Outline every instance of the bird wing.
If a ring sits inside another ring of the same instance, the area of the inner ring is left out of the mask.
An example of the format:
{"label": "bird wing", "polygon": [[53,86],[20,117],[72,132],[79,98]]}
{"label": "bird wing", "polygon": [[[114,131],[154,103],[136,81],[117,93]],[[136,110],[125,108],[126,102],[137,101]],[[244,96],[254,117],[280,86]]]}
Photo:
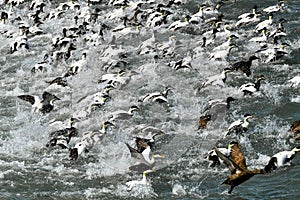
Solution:
{"label": "bird wing", "polygon": [[34,96],[28,95],[21,95],[17,96],[17,97],[28,102],[32,105],[35,103],[35,100]]}
{"label": "bird wing", "polygon": [[246,90],[251,92],[255,92],[256,91],[255,86],[255,84],[253,83],[245,83],[247,84],[242,84],[244,85],[240,86],[240,90],[242,91]]}
{"label": "bird wing", "polygon": [[231,149],[230,156],[233,162],[238,166],[239,166],[240,169],[245,169],[243,170],[247,169],[246,162],[245,158],[240,149],[237,145],[234,145]]}
{"label": "bird wing", "polygon": [[220,159],[222,159],[229,169],[232,175],[233,174],[237,171],[235,170],[237,170],[241,168],[234,162],[229,158],[227,157],[222,153],[221,153],[217,147],[214,147],[214,149],[217,155]]}
{"label": "bird wing", "polygon": [[135,143],[136,141],[137,150],[140,154],[141,153],[149,146],[148,144],[149,140],[144,138],[136,137]]}

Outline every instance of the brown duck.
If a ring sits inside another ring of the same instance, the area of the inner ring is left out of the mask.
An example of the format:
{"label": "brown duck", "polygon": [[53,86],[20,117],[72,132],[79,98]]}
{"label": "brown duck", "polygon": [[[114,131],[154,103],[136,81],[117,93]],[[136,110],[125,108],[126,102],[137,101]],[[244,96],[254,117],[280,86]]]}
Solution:
{"label": "brown duck", "polygon": [[300,121],[295,121],[293,122],[292,123],[290,129],[290,130],[296,134],[295,138],[296,140],[300,140]]}
{"label": "brown duck", "polygon": [[224,162],[228,167],[231,173],[231,175],[223,182],[220,184],[226,184],[231,186],[229,191],[228,192],[229,194],[233,191],[234,187],[235,187],[246,181],[252,177],[257,174],[263,174],[266,172],[262,169],[258,169],[250,170],[247,167],[245,158],[241,151],[237,142],[232,142],[230,146],[229,147],[231,150],[230,154],[230,158],[226,157],[225,155],[221,153],[217,147],[214,147],[215,150],[217,154]]}

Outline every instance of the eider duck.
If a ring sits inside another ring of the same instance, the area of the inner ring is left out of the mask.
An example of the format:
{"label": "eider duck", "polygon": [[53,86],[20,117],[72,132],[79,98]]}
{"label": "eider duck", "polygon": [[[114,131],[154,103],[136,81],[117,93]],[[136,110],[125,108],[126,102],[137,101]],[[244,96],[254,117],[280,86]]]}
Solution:
{"label": "eider duck", "polygon": [[156,158],[164,158],[164,155],[152,154],[151,149],[154,143],[147,139],[136,137],[135,140],[137,148],[138,149],[136,149],[132,147],[127,143],[125,143],[129,150],[132,158],[133,158],[138,161],[133,165],[129,167],[130,170],[135,171],[142,172],[146,170],[153,169],[156,161]]}
{"label": "eider duck", "polygon": [[[211,150],[210,153],[209,151],[206,157],[207,160],[212,161],[211,165],[209,166],[213,168],[220,165],[220,164],[224,161],[220,159],[217,154],[215,150]],[[230,156],[231,146],[232,145],[236,143],[237,142],[231,142],[228,146],[227,148],[218,148],[221,153],[227,157],[229,157]]]}
{"label": "eider duck", "polygon": [[268,163],[265,167],[265,171],[268,173],[269,173],[281,166],[288,165],[292,162],[291,161],[295,156],[298,151],[300,151],[300,146],[298,146],[289,151],[282,151],[277,153],[272,156]]}
{"label": "eider duck", "polygon": [[226,157],[225,155],[221,153],[217,147],[214,147],[214,149],[219,158],[221,158],[230,170],[231,174],[226,180],[221,183],[222,185],[225,184],[230,185],[230,188],[228,192],[230,194],[236,186],[237,186],[248,180],[252,177],[257,174],[264,174],[266,170],[262,169],[257,169],[249,170],[246,164],[246,162],[245,158],[240,149],[238,143],[237,143],[230,145],[230,158]]}
{"label": "eider duck", "polygon": [[126,186],[129,187],[126,189],[130,191],[133,187],[135,187],[137,185],[149,185],[151,184],[147,181],[146,176],[149,173],[155,172],[155,169],[151,169],[143,171],[142,180],[134,180],[126,182]]}
{"label": "eider duck", "polygon": [[232,134],[230,133],[235,133],[237,135],[241,135],[248,130],[249,126],[249,124],[248,120],[253,116],[249,114],[245,114],[243,120],[240,119],[233,122],[232,122],[228,128],[226,134],[225,132],[225,136]]}
{"label": "eider duck", "polygon": [[229,68],[225,68],[221,71],[223,72],[220,74],[209,77],[207,79],[200,87],[199,90],[209,85],[219,85],[223,86],[224,85],[227,78],[227,73],[231,72],[233,71]]}
{"label": "eider duck", "polygon": [[52,147],[57,145],[61,147],[63,149],[68,149],[70,148],[69,145],[68,145],[72,137],[77,136],[78,134],[78,132],[76,128],[74,127],[69,127],[71,128],[67,128],[55,131],[51,133],[50,134],[50,138],[51,138],[47,144],[46,143],[46,147]]}
{"label": "eider duck", "polygon": [[50,93],[45,91],[42,95],[42,101],[38,96],[34,95],[22,95],[16,96],[19,98],[28,102],[32,105],[32,112],[37,112],[39,111],[43,113],[43,114],[48,113],[53,110],[54,106],[54,101],[59,100],[60,100],[58,97]]}
{"label": "eider duck", "polygon": [[74,147],[70,148],[69,151],[69,156],[71,159],[72,160],[76,160],[80,154],[81,155],[83,152],[87,153],[91,150],[95,143],[102,139],[105,136],[108,126],[114,126],[114,124],[108,121],[107,121],[103,123],[101,127],[101,130],[97,131],[90,131],[85,133],[80,140],[80,141],[75,144]]}
{"label": "eider duck", "polygon": [[211,115],[203,115],[205,116],[200,116],[199,120],[198,121],[198,130],[201,129],[203,129],[207,127],[207,123],[211,120]]}
{"label": "eider duck", "polygon": [[108,120],[111,122],[118,120],[126,120],[130,119],[133,115],[134,110],[135,111],[138,111],[139,109],[138,107],[134,105],[135,106],[131,106],[128,111],[122,111],[124,110],[113,112],[115,113],[111,113]]}
{"label": "eider duck", "polygon": [[254,55],[252,57],[251,55],[247,61],[242,61],[244,60],[236,62],[233,64],[232,65],[230,69],[234,71],[234,70],[237,71],[241,71],[247,75],[249,77],[251,75],[251,71],[250,68],[252,64],[252,61],[258,59],[260,59]]}
{"label": "eider duck", "polygon": [[224,101],[218,102],[216,102],[210,105],[205,110],[203,116],[211,115],[211,121],[215,121],[220,118],[222,118],[226,116],[227,112],[230,107],[231,102],[236,100],[236,99],[232,97],[228,97],[224,103]]}
{"label": "eider duck", "polygon": [[244,95],[248,95],[246,94],[252,95],[254,93],[259,91],[261,83],[262,80],[266,80],[265,79],[264,75],[262,75],[258,77],[254,83],[248,83],[244,84],[241,86],[240,86],[239,90],[243,92]]}
{"label": "eider duck", "polygon": [[167,86],[164,91],[160,92],[157,92],[149,93],[141,97],[140,97],[138,101],[141,102],[153,102],[164,103],[168,102],[167,96],[172,89],[170,86]]}
{"label": "eider duck", "polygon": [[287,0],[278,0],[278,3],[276,5],[267,7],[268,8],[263,9],[264,12],[271,13],[278,12],[282,10],[284,5],[284,2]]}
{"label": "eider duck", "polygon": [[212,52],[209,56],[209,60],[227,60],[229,57],[230,51],[231,53],[232,48],[236,48],[237,46],[234,44],[230,44],[227,49],[223,50],[215,51],[217,52]]}
{"label": "eider duck", "polygon": [[293,87],[297,87],[300,83],[300,75],[298,75],[287,81],[287,82],[291,84],[288,86]]}
{"label": "eider duck", "polygon": [[291,131],[296,134],[295,138],[296,140],[300,140],[300,121],[296,121],[292,122],[292,123],[290,127],[290,131]]}
{"label": "eider duck", "polygon": [[271,13],[270,12],[269,17],[268,19],[263,21],[256,25],[255,30],[256,32],[260,32],[265,29],[267,29],[272,25],[273,21],[273,14]]}

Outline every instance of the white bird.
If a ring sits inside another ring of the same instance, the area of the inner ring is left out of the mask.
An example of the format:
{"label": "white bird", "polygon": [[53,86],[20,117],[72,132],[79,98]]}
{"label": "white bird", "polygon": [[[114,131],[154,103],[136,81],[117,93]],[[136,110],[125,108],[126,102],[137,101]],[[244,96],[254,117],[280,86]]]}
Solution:
{"label": "white bird", "polygon": [[74,147],[70,148],[69,151],[69,156],[71,159],[72,160],[76,160],[80,154],[81,155],[84,151],[86,153],[90,151],[93,148],[94,144],[101,140],[105,136],[106,132],[107,129],[109,125],[112,126],[114,126],[114,124],[108,121],[107,121],[103,123],[101,129],[98,131],[90,131],[85,133],[80,140],[80,141],[75,144]]}
{"label": "white bird", "polygon": [[297,87],[300,83],[300,75],[298,75],[296,76],[286,82],[290,83],[290,87]]}
{"label": "white bird", "polygon": [[22,95],[16,96],[19,98],[28,102],[32,105],[32,112],[41,112],[44,114],[49,112],[53,110],[54,106],[54,101],[59,100],[60,100],[59,98],[52,94],[49,94],[51,93],[45,91],[42,95],[42,101],[38,96],[34,95]]}
{"label": "white bird", "polygon": [[242,133],[246,132],[248,130],[249,124],[248,120],[253,117],[251,116],[253,115],[245,114],[243,120],[240,119],[235,121],[231,123],[227,130],[227,131],[224,136],[225,138],[228,135],[232,134],[230,133],[235,133],[237,135],[242,135]]}
{"label": "white bird", "polygon": [[155,172],[155,169],[149,169],[151,170],[147,170],[143,172],[142,179],[140,180],[134,180],[126,182],[126,186],[129,187],[126,189],[130,191],[133,187],[135,187],[139,185],[145,185],[149,186],[151,185],[149,181],[148,182],[146,176],[148,173]]}
{"label": "white bird", "polygon": [[160,92],[157,92],[149,93],[139,98],[139,101],[142,102],[154,102],[163,103],[168,102],[167,96],[169,92],[170,90],[171,92],[171,87],[167,86],[164,91]]}
{"label": "white bird", "polygon": [[256,92],[258,92],[260,87],[261,83],[262,80],[266,80],[265,79],[264,75],[262,75],[258,77],[254,83],[247,83],[240,86],[239,90],[243,92],[245,96],[247,94],[251,95]]}
{"label": "white bird", "polygon": [[85,51],[84,53],[83,51],[81,60],[79,60],[71,64],[70,69],[69,67],[68,72],[71,76],[72,75],[78,74],[81,71],[85,69],[87,66],[87,61],[86,57],[87,55]]}
{"label": "white bird", "polygon": [[284,5],[284,0],[278,0],[278,3],[276,5],[267,7],[268,8],[263,9],[264,12],[271,13],[277,12],[282,10]]}
{"label": "white bird", "polygon": [[232,49],[233,48],[238,47],[234,44],[230,44],[227,49],[223,50],[222,49],[218,51],[214,52],[212,52],[209,56],[209,60],[224,60],[224,59],[226,60],[229,56],[230,53]]}
{"label": "white bird", "polygon": [[253,15],[258,14],[257,11],[257,7],[258,9],[257,5],[254,5],[251,13],[244,13],[238,16],[238,19],[247,18],[252,16]]}
{"label": "white bird", "polygon": [[168,28],[168,30],[175,31],[188,26],[189,24],[190,16],[186,16],[184,19],[184,21],[179,20],[174,22],[171,24],[170,25]]}
{"label": "white bird", "polygon": [[286,165],[290,165],[290,164],[292,160],[295,156],[298,151],[300,151],[300,146],[298,146],[289,151],[288,150],[279,152],[273,155],[266,166],[265,165],[265,170],[268,174],[269,173],[278,168]]}
{"label": "white bird", "polygon": [[271,12],[268,19],[263,21],[256,25],[255,30],[257,32],[259,32],[263,30],[263,29],[267,29],[272,25],[273,21],[273,15]]}
{"label": "white bird", "polygon": [[224,68],[222,71],[222,73],[217,75],[212,76],[208,78],[207,79],[202,85],[199,89],[199,90],[209,85],[217,85],[224,86],[225,82],[227,78],[227,73],[231,72],[233,71],[229,68]]}
{"label": "white bird", "polygon": [[260,15],[256,14],[252,14],[248,16],[240,19],[236,22],[235,26],[238,27],[244,25],[246,25],[252,23],[259,22],[260,20],[261,19],[257,17]]}
{"label": "white bird", "polygon": [[[212,167],[219,166],[222,162],[223,164],[223,160],[218,157],[216,152],[214,151],[216,150],[212,150],[209,152],[208,153],[206,157],[207,160],[212,161],[212,164],[209,166]],[[218,148],[221,153],[227,157],[229,157],[230,156],[231,148],[230,148],[232,144],[233,143],[230,143],[227,148]]]}
{"label": "white bird", "polygon": [[268,38],[267,37],[266,32],[266,28],[264,28],[263,30],[262,28],[261,34],[262,32],[262,36],[256,37],[251,38],[249,41],[253,42],[257,42],[261,43],[262,42],[266,42]]}
{"label": "white bird", "polygon": [[109,119],[109,121],[122,120],[126,120],[130,119],[133,115],[134,110],[135,111],[137,111],[140,109],[136,106],[131,106],[128,111],[122,111],[124,110],[114,112],[110,114],[108,121]]}

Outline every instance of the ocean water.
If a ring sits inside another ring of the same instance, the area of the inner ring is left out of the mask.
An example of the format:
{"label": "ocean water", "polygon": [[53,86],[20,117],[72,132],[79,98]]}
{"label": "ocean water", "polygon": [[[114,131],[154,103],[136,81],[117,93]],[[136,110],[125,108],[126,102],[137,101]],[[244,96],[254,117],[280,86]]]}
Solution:
{"label": "ocean water", "polygon": [[[291,122],[299,120],[300,96],[298,87],[290,87],[289,80],[299,74],[299,32],[300,2],[296,0],[285,1],[284,11],[274,13],[274,26],[282,18],[286,19],[284,26],[287,35],[279,41],[290,44],[286,48],[287,54],[278,60],[266,63],[263,56],[255,52],[260,49],[260,44],[248,40],[261,35],[254,32],[256,23],[243,26],[238,28],[234,27],[239,15],[246,12],[252,12],[252,7],[256,4],[262,13],[259,17],[264,21],[269,15],[261,10],[276,4],[275,0],[258,1],[234,0],[226,1],[219,11],[224,15],[223,20],[233,25],[229,30],[238,37],[235,41],[237,47],[232,49],[228,58],[220,60],[208,59],[213,49],[226,41],[228,34],[221,31],[213,42],[205,47],[200,47],[203,36],[212,29],[206,22],[217,14],[205,15],[205,21],[173,31],[167,28],[176,20],[183,20],[185,16],[195,14],[202,3],[213,5],[216,1],[185,1],[179,5],[174,5],[167,10],[173,12],[167,18],[165,23],[159,26],[151,26],[147,20],[151,17],[138,18],[142,23],[137,29],[135,24],[130,24],[122,31],[112,31],[122,23],[120,12],[124,11],[121,6],[109,1],[100,1],[94,4],[89,4],[85,1],[77,1],[81,9],[71,7],[56,18],[50,19],[47,14],[57,11],[58,6],[69,1],[46,1],[45,11],[43,23],[39,26],[44,32],[40,35],[27,34],[29,49],[20,48],[17,52],[10,53],[10,46],[17,38],[21,21],[33,27],[33,19],[28,16],[35,12],[29,9],[31,1],[22,2],[13,7],[6,23],[0,25],[0,85],[0,170],[0,199],[164,199],[299,199],[300,160],[297,154],[290,166],[283,167],[270,174],[256,176],[235,188],[232,194],[227,194],[228,186],[220,185],[230,173],[224,165],[212,169],[205,156],[214,146],[225,147],[232,140],[239,141],[249,168],[260,168],[266,165],[271,155],[283,150],[289,150],[299,145],[289,130]],[[79,132],[78,136],[71,139],[70,146],[74,146],[85,132],[99,130],[102,123],[106,121],[111,113],[120,110],[128,110],[131,105],[137,105],[140,109],[131,119],[116,122],[116,127],[110,127],[102,140],[97,142],[88,153],[84,153],[75,161],[70,159],[68,150],[55,147],[46,147],[50,133],[66,127],[63,123],[72,117],[77,117],[80,121],[75,125]],[[136,131],[141,125],[153,126],[162,130],[166,133],[159,137],[153,151],[166,157],[156,161],[156,171],[147,175],[148,185],[138,185],[129,190],[125,182],[142,179],[142,174],[130,171],[129,168],[133,163],[125,142],[132,144]],[[55,50],[52,44],[55,38],[62,35],[62,28],[75,26],[74,16],[78,16],[79,25],[85,20],[89,23],[82,34],[72,39],[76,47],[68,59],[52,59],[44,72],[31,73],[32,68],[43,59],[46,53],[50,57]],[[103,90],[105,83],[97,83],[102,75],[117,72],[122,69],[126,71],[126,82],[118,85],[109,94],[111,98],[103,106],[88,113],[84,112],[86,105],[82,98]],[[225,99],[230,96],[238,99],[232,103],[227,118],[219,123],[209,123],[207,129],[197,130],[197,122],[211,98]],[[238,72],[229,73],[224,85],[210,85],[199,90],[199,88],[207,78],[221,73],[222,69],[228,67],[235,61],[245,60],[255,53],[261,58],[252,62],[252,75],[248,77]],[[28,94],[41,96],[44,91],[51,92],[61,99],[55,102],[53,111],[45,114],[31,112],[30,104],[18,98],[18,95]],[[87,64],[75,75],[67,78],[68,86],[64,87],[50,85],[46,82],[63,75],[75,61],[80,60],[83,52],[87,52]],[[242,117],[248,113],[254,116],[250,123],[249,129],[241,138],[234,135],[223,138],[224,133],[231,122]],[[163,91],[166,86],[172,86],[167,103],[142,103],[138,101],[140,97],[150,92]],[[245,96],[238,90],[242,84],[253,81],[258,75],[264,75],[267,79],[262,82],[260,91],[251,96]],[[168,65],[171,61],[176,61],[191,55],[190,68],[176,70]],[[156,45],[148,45],[149,51],[145,53],[138,47],[154,33],[156,37]],[[158,2],[145,1],[141,8],[145,13],[149,13]],[[0,11],[10,9],[10,5],[0,1]],[[103,30],[103,37],[98,34],[102,23],[109,27]],[[132,7],[126,6],[126,16],[133,14]],[[118,61],[127,61],[126,65],[114,64]],[[97,19],[90,20],[89,14]],[[169,1],[158,1],[165,4]],[[117,39],[111,42],[114,35]]]}

